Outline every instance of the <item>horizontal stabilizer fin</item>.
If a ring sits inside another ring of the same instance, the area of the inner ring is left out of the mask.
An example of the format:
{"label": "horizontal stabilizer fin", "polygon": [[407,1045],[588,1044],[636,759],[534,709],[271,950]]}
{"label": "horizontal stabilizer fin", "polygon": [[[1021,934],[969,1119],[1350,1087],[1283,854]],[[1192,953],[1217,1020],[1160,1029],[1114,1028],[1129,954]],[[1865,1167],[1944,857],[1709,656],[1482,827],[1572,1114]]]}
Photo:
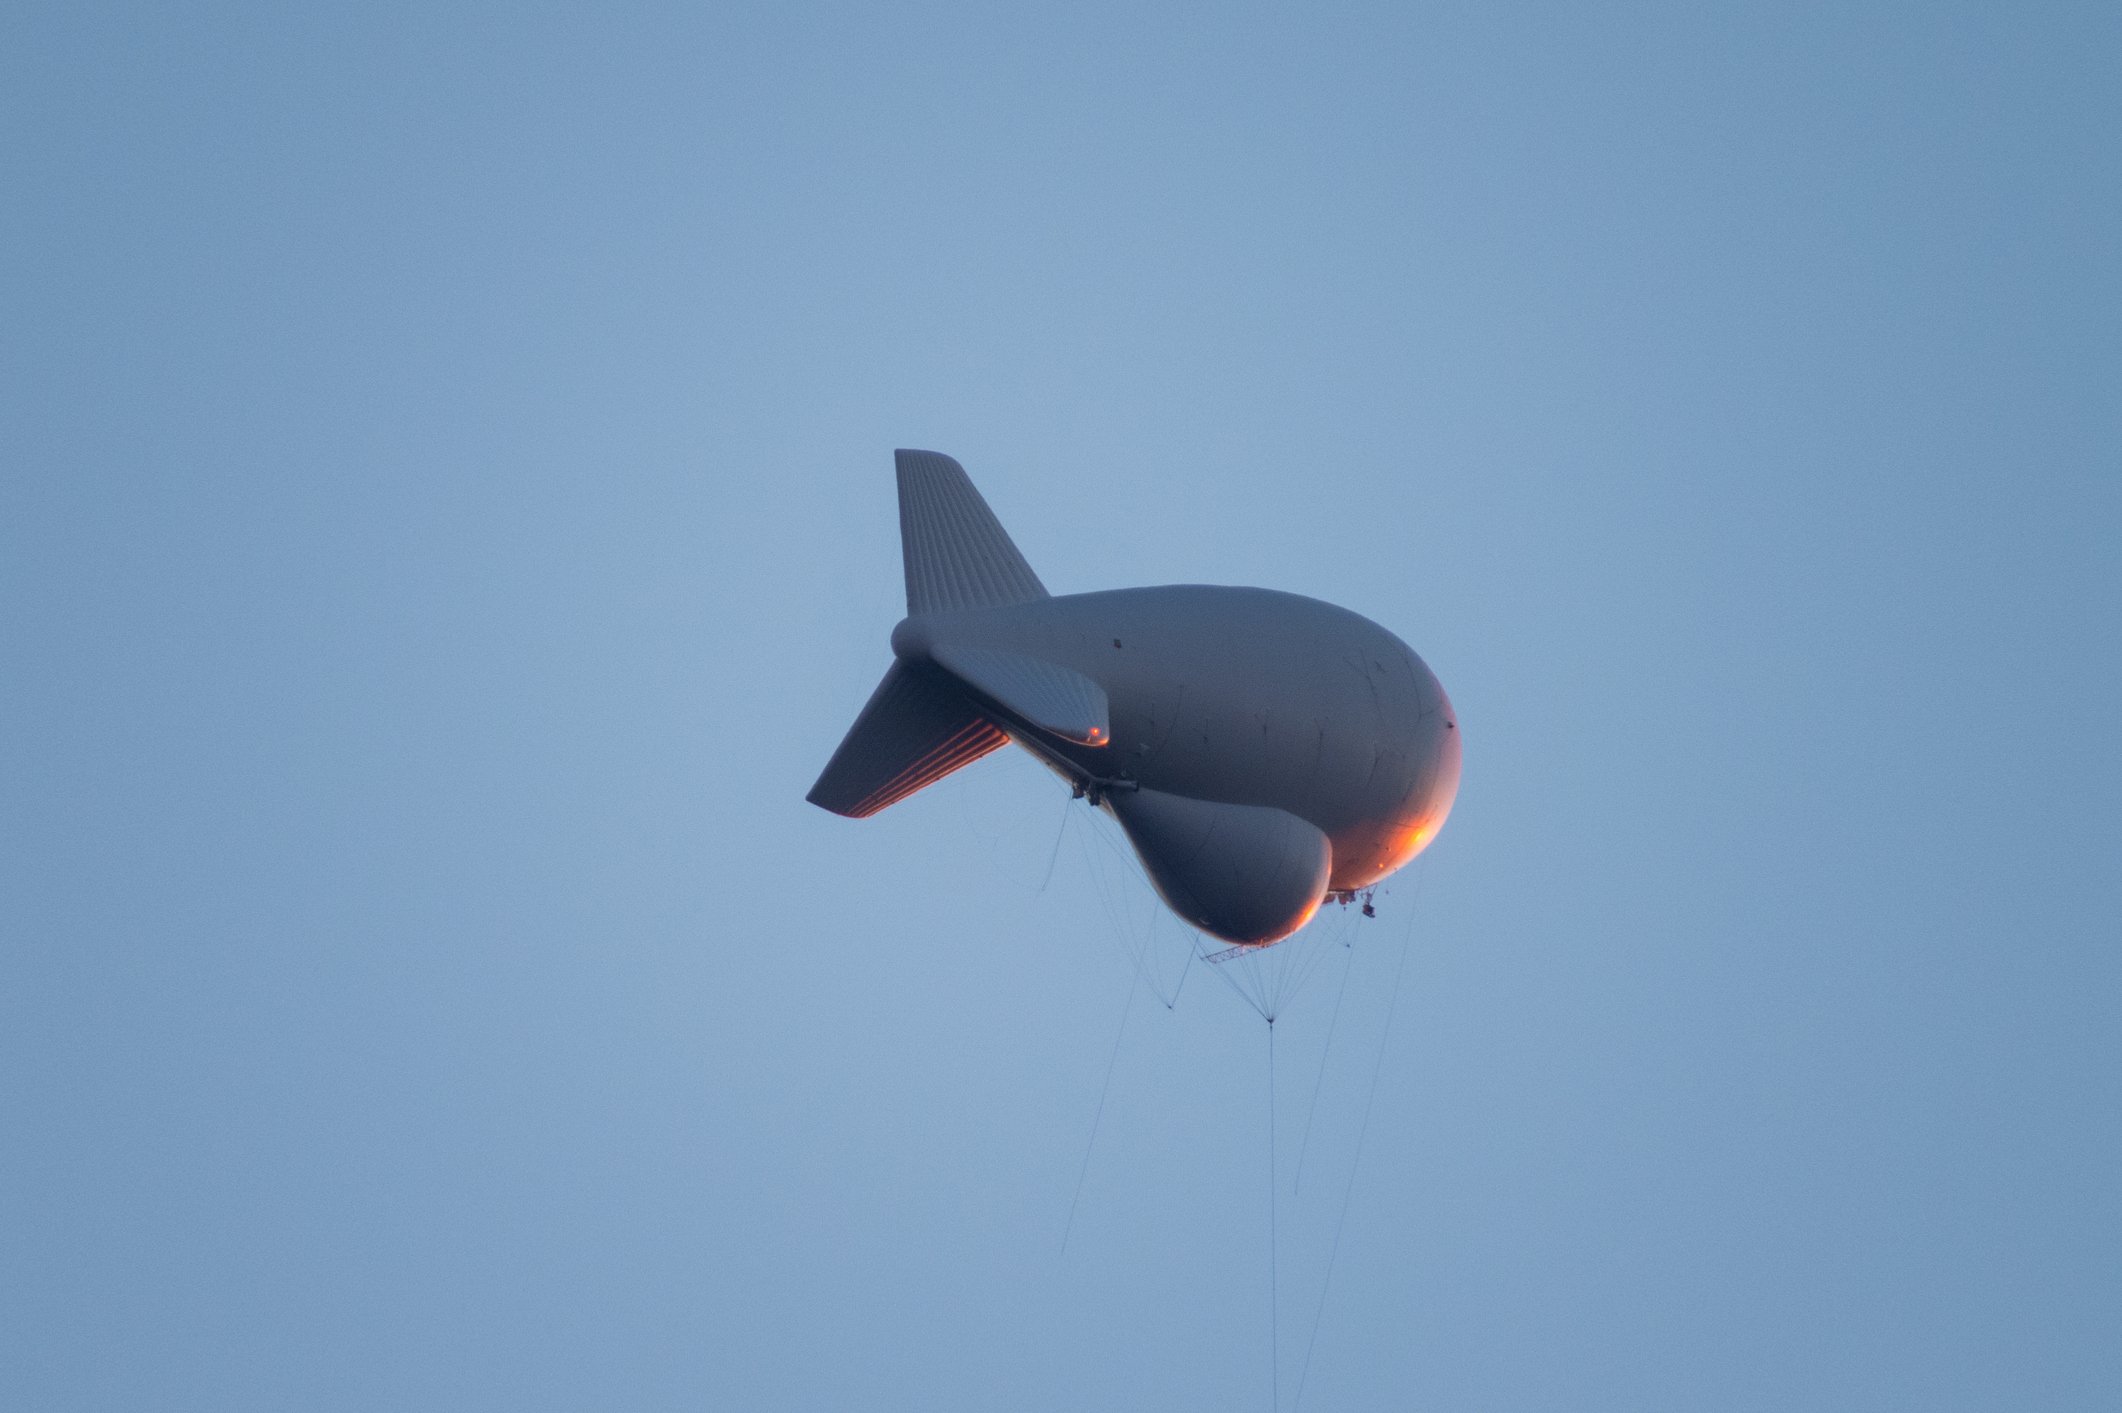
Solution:
{"label": "horizontal stabilizer fin", "polygon": [[1006,744],[1008,735],[985,719],[954,683],[933,669],[897,661],[886,674],[806,798],[833,813],[859,818],[873,814]]}
{"label": "horizontal stabilizer fin", "polygon": [[1110,739],[1108,695],[1099,684],[1078,671],[1024,654],[987,648],[940,645],[931,650],[934,661],[996,703],[1040,729],[1078,744],[1103,745]]}
{"label": "horizontal stabilizer fin", "polygon": [[902,449],[895,452],[908,616],[940,611],[1005,605],[1047,598],[1047,592],[957,461],[940,453]]}

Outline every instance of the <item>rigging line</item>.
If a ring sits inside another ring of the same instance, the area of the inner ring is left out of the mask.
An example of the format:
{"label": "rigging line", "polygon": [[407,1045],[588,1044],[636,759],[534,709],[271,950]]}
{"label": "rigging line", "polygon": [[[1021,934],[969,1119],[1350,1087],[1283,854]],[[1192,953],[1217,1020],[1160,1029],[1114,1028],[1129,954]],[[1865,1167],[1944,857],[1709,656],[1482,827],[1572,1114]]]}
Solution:
{"label": "rigging line", "polygon": [[1272,1007],[1277,1015],[1307,989],[1331,950],[1328,938],[1338,936],[1348,925],[1344,909],[1328,919],[1316,918],[1297,934],[1278,945],[1272,977],[1273,994]]}
{"label": "rigging line", "polygon": [[1194,938],[1194,947],[1200,960],[1244,1002],[1265,1020],[1271,1020],[1259,1002],[1255,1001],[1252,997],[1229,972],[1228,968],[1205,955],[1198,955],[1198,950],[1201,944],[1200,934],[1196,932]]}
{"label": "rigging line", "polygon": [[1043,895],[1052,881],[1071,811],[1069,807],[1072,801],[1064,802],[1060,820],[1045,876],[1038,890],[1038,894]]}
{"label": "rigging line", "polygon": [[1090,872],[1100,899],[1101,908],[1108,921],[1110,935],[1134,968],[1139,969],[1138,949],[1136,945],[1133,913],[1123,897],[1116,901],[1107,868],[1088,840],[1096,838],[1103,843],[1101,832],[1094,823],[1087,831],[1079,830],[1077,836],[1079,849]]}
{"label": "rigging line", "polygon": [[[1146,967],[1151,988],[1168,1010],[1175,1008],[1179,987],[1184,983],[1184,969],[1193,959],[1194,946],[1189,944],[1189,957],[1182,967],[1182,973],[1171,997],[1166,999],[1159,986],[1157,975],[1157,925],[1163,914],[1159,893],[1135,852],[1114,837],[1116,830],[1124,840],[1125,834],[1114,819],[1115,829],[1093,827],[1088,831],[1117,862],[1121,876],[1115,889],[1130,926],[1128,937],[1131,947],[1135,940],[1133,898],[1140,897],[1147,901],[1148,916],[1137,965]],[[1140,889],[1131,887],[1124,879],[1130,874],[1140,882]],[[1106,879],[1101,869],[1100,882],[1102,887]]]}
{"label": "rigging line", "polygon": [[1175,987],[1171,1001],[1167,1005],[1167,1010],[1174,1010],[1178,999],[1182,991],[1196,953],[1195,948],[1189,944],[1186,959],[1182,964],[1181,974]]}
{"label": "rigging line", "polygon": [[[1299,1409],[1317,1336],[1331,1287],[1331,1280],[1349,1209],[1355,1178],[1359,1168],[1388,1040],[1390,1035],[1407,959],[1413,949],[1413,902],[1411,898],[1407,931],[1395,973],[1391,996],[1364,1108],[1354,1157],[1351,1164],[1312,1329],[1308,1337],[1293,1409]],[[1419,881],[1414,898],[1420,896]]]}
{"label": "rigging line", "polygon": [[1275,945],[1281,949],[1276,956],[1277,968],[1274,974],[1275,1009],[1278,1016],[1306,990],[1324,952],[1317,944],[1320,935],[1309,922],[1304,929]]}
{"label": "rigging line", "polygon": [[1086,1145],[1065,1228],[1061,1252],[1065,1256],[1092,1152],[1100,1125],[1119,1051],[1140,978],[1138,972],[1131,980],[1119,1027],[1104,1078],[1089,1140]]}
{"label": "rigging line", "polygon": [[[1139,979],[1147,984],[1152,993],[1168,1011],[1176,1005],[1177,987],[1169,998],[1162,991],[1159,975],[1157,938],[1159,921],[1157,909],[1153,900],[1145,925],[1139,933],[1134,926],[1134,913],[1131,907],[1127,911],[1127,928],[1125,942],[1129,957]],[[1123,879],[1120,886],[1127,887]],[[1183,971],[1180,982],[1184,980]]]}
{"label": "rigging line", "polygon": [[1108,866],[1089,844],[1082,845],[1097,879],[1102,904],[1134,967],[1143,971],[1154,941],[1156,906],[1153,892],[1145,926],[1138,928],[1136,918],[1136,890],[1125,881],[1130,870],[1148,886],[1138,863],[1112,840],[1107,830],[1094,820],[1088,830],[1078,832],[1079,842],[1087,835],[1118,862],[1119,879],[1112,878]]}
{"label": "rigging line", "polygon": [[[1144,939],[1143,958],[1145,977],[1155,998],[1168,1010],[1174,1009],[1178,987],[1168,996],[1162,988],[1163,950],[1159,938],[1166,924],[1167,913],[1152,903]],[[1176,981],[1183,983],[1183,973]]]}
{"label": "rigging line", "polygon": [[1328,945],[1321,933],[1309,933],[1302,937],[1303,949],[1296,957],[1295,977],[1286,993],[1288,999],[1292,1001],[1307,988],[1328,955]]}
{"label": "rigging line", "polygon": [[1268,1182],[1270,1202],[1270,1300],[1271,1322],[1271,1410],[1279,1413],[1279,1330],[1277,1210],[1275,1099],[1274,1021],[1267,1021],[1269,1138],[1268,1151]]}
{"label": "rigging line", "polygon": [[1339,1014],[1352,968],[1352,949],[1344,948],[1345,953],[1343,977],[1338,989],[1309,1109],[1293,1184],[1293,1195],[1301,1191],[1301,1178],[1308,1151],[1309,1137],[1312,1129],[1328,1063]]}

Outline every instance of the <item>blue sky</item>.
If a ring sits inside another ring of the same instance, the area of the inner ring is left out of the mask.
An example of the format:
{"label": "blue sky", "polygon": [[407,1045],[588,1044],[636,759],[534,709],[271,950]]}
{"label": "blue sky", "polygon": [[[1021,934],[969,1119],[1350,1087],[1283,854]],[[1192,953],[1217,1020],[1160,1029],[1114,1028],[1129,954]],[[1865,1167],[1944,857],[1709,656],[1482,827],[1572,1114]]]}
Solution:
{"label": "blue sky", "polygon": [[17,7],[0,25],[0,1090],[0,1403],[33,1408],[1221,1408],[1270,1400],[1267,1071],[1261,1022],[1197,969],[1167,1011],[1129,957],[1184,958],[1099,822],[1026,758],[1002,754],[860,825],[801,799],[884,666],[900,600],[890,449],[956,455],[1056,593],[1162,581],[1266,584],[1347,604],[1409,640],[1453,694],[1468,752],[1459,807],[1436,847],[1328,947],[1275,1033],[1280,1403],[1331,1409],[2106,1408],[2122,1397],[2117,799],[2122,579],[2122,24],[2111,7],[1821,7],[607,7]]}

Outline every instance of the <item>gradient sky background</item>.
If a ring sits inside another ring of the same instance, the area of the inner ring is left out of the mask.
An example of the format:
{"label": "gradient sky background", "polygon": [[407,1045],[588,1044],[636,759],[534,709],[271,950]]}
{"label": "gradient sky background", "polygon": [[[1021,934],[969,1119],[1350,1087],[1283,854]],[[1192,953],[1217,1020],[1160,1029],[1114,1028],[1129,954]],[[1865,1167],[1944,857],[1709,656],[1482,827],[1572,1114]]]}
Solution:
{"label": "gradient sky background", "polygon": [[1456,816],[1277,1026],[1282,1407],[1294,1400],[1344,1193],[1348,1216],[1302,1394],[1317,1409],[2097,1409],[2122,1403],[2122,749],[2122,12],[2113,7],[782,6],[10,6],[0,43],[0,1406],[28,1409],[1214,1409],[1270,1406],[1265,1028],[1197,966],[1169,1012],[1135,978],[1107,902],[1144,924],[1146,892],[1055,780],[1012,751],[859,825],[802,798],[884,666],[901,604],[891,448],[957,455],[1055,592],[1162,582],[1262,583],[1353,606],[1414,644],[1453,693],[1468,751]]}

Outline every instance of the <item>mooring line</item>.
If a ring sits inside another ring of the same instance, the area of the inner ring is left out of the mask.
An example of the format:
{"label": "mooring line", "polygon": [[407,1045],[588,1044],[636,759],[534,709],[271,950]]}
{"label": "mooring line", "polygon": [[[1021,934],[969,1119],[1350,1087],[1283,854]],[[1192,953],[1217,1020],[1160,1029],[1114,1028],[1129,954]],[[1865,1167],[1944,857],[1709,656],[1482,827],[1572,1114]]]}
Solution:
{"label": "mooring line", "polygon": [[1331,1288],[1331,1280],[1349,1210],[1355,1178],[1359,1168],[1388,1040],[1390,1035],[1407,959],[1412,950],[1413,902],[1411,898],[1407,933],[1396,969],[1391,997],[1362,1117],[1355,1154],[1351,1164],[1312,1329],[1308,1338],[1293,1410],[1299,1409],[1318,1332]]}
{"label": "mooring line", "polygon": [[1276,1177],[1276,1161],[1274,1021],[1267,1021],[1269,1138],[1268,1151],[1268,1183],[1270,1202],[1270,1300],[1271,1322],[1271,1413],[1279,1413],[1279,1301],[1277,1220],[1278,1188]]}
{"label": "mooring line", "polygon": [[1308,1152],[1309,1138],[1315,1119],[1319,1099],[1343,1000],[1352,968],[1352,948],[1347,948],[1348,954],[1344,959],[1344,972],[1333,1009],[1301,1143],[1299,1159],[1293,1180],[1293,1195],[1301,1191],[1301,1178]]}
{"label": "mooring line", "polygon": [[1088,1166],[1100,1125],[1119,1051],[1140,977],[1138,971],[1131,981],[1120,1024],[1103,1082],[1090,1136],[1081,1165],[1064,1232],[1062,1255],[1066,1253]]}

